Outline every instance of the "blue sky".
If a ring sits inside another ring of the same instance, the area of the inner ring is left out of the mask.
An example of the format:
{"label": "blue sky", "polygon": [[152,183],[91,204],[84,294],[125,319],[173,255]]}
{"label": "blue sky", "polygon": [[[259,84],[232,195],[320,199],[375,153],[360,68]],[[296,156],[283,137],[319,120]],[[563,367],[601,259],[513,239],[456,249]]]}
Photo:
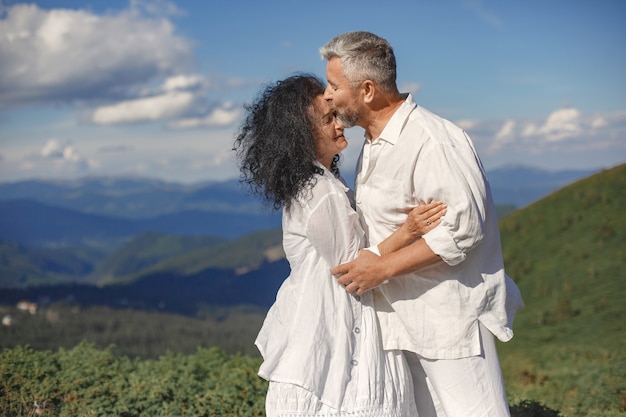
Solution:
{"label": "blue sky", "polygon": [[[514,163],[552,170],[605,168],[626,162],[626,13],[626,1],[540,0],[517,1],[457,0],[433,1],[345,1],[264,0],[92,1],[54,0],[30,2],[0,0],[0,182],[31,178],[76,178],[85,176],[122,175],[149,177],[185,183],[237,177],[237,172],[231,148],[244,102],[251,100],[262,85],[302,71],[324,76],[324,64],[317,49],[340,32],[365,29],[385,37],[394,47],[398,63],[398,83],[402,90],[413,92],[417,103],[459,124],[471,134],[487,170]],[[343,171],[352,171],[362,139],[362,129],[347,130],[350,146],[344,154]]]}

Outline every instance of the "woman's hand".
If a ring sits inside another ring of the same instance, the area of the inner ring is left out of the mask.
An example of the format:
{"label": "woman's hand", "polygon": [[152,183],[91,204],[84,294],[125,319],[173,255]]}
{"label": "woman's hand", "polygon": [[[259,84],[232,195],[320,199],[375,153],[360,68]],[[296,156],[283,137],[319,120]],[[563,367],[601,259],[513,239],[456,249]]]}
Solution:
{"label": "woman's hand", "polygon": [[444,203],[437,201],[433,202],[429,201],[428,203],[421,202],[418,206],[407,209],[400,209],[407,213],[407,219],[394,233],[389,236],[377,246],[379,253],[383,255],[396,251],[410,244],[440,224],[442,216],[445,215],[447,207]]}
{"label": "woman's hand", "polygon": [[419,238],[440,224],[442,217],[446,214],[447,205],[439,201],[430,201],[427,203],[421,202],[418,206],[407,210],[408,216],[405,222],[401,227],[415,239]]}

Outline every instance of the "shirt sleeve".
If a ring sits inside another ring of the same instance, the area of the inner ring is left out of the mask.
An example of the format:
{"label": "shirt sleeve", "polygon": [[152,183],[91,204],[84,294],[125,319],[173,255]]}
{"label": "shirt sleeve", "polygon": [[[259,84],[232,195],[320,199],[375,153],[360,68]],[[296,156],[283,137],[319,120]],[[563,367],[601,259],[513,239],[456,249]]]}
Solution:
{"label": "shirt sleeve", "polygon": [[[313,246],[331,268],[335,266],[349,261],[355,258],[363,242],[363,233],[358,220],[358,215],[351,207],[345,193],[339,190],[324,190],[319,188],[314,190],[311,209],[306,224],[306,236]],[[315,198],[321,193],[320,199]]]}
{"label": "shirt sleeve", "polygon": [[467,253],[480,244],[484,237],[486,213],[487,185],[480,162],[466,133],[461,131],[460,137],[456,137],[457,144],[452,141],[432,141],[415,172],[414,181],[419,200],[428,201],[431,197],[447,203],[447,212],[440,225],[423,236],[429,247],[447,263],[453,266],[465,260]]}

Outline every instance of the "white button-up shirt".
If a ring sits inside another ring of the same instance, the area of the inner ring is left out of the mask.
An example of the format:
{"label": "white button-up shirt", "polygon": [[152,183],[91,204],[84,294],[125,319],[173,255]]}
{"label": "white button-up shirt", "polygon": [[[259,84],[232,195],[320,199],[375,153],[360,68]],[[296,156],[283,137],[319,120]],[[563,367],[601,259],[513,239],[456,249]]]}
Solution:
{"label": "white button-up shirt", "polygon": [[418,201],[439,200],[447,203],[447,212],[439,226],[423,236],[428,245],[444,262],[420,271],[391,279],[374,290],[375,304],[381,326],[384,348],[409,350],[431,359],[452,359],[480,354],[478,327],[479,320],[500,340],[507,341],[513,336],[512,323],[516,312],[523,304],[519,291],[511,279],[505,274],[495,208],[483,167],[468,135],[459,127],[415,104],[409,94],[406,100],[392,117],[378,138],[366,138],[358,164],[355,190],[357,209],[370,246],[374,247],[392,233],[407,217],[400,209],[417,205]]}

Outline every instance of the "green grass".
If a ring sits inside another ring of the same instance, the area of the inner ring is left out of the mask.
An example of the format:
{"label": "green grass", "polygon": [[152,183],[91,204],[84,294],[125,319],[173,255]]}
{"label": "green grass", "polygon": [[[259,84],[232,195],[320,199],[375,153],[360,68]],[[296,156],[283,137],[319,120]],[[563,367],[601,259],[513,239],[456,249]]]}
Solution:
{"label": "green grass", "polygon": [[626,292],[626,165],[622,165],[571,185],[503,219],[500,224],[507,273],[517,282],[527,305],[519,314],[514,325],[515,335],[513,341],[498,346],[510,400],[527,399],[539,401],[560,411],[566,417],[599,417],[623,415],[626,404],[626,303],[624,299]]}

